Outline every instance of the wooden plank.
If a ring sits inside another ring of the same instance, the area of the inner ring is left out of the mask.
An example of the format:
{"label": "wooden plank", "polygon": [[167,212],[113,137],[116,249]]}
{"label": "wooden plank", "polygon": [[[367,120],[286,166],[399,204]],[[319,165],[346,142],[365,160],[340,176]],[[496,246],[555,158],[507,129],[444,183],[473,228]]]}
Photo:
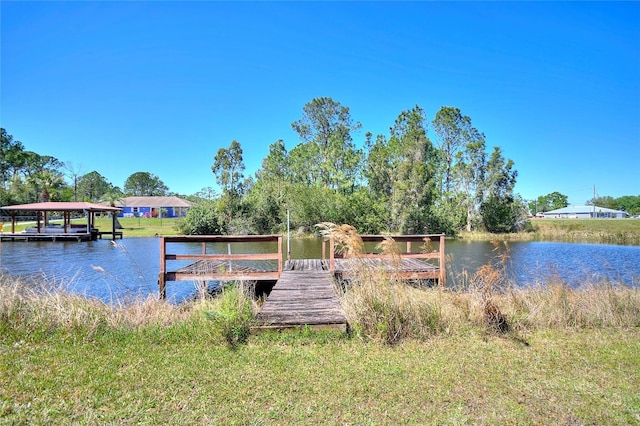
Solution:
{"label": "wooden plank", "polygon": [[235,262],[214,260],[201,260],[180,268],[173,272],[182,273],[202,274],[209,273],[236,273],[241,271],[250,272],[277,272],[278,270],[275,266],[275,262],[263,261],[254,261],[243,264],[240,264]]}
{"label": "wooden plank", "polygon": [[[445,234],[425,234],[423,235],[387,235],[392,239],[397,242],[423,242],[427,239],[433,242],[439,242],[441,237]],[[377,242],[381,241],[385,239],[385,235],[360,235],[361,239],[365,242]]]}
{"label": "wooden plank", "polygon": [[236,280],[241,281],[264,280],[277,280],[280,275],[278,272],[236,272],[238,273],[229,272],[214,274],[216,273],[208,273],[200,274],[188,273],[168,272],[164,274],[166,277],[166,281],[232,281]]}
{"label": "wooden plank", "polygon": [[205,242],[209,243],[222,242],[226,243],[241,242],[278,242],[280,235],[247,235],[243,236],[209,235],[183,235],[181,236],[164,236],[162,237],[166,243],[189,242]]}
{"label": "wooden plank", "polygon": [[[166,281],[220,281],[243,280],[273,280],[279,278],[282,267],[282,235],[266,235],[232,236],[211,235],[183,236],[162,236],[161,240],[159,285],[161,299],[166,296]],[[269,253],[232,253],[207,254],[206,245],[208,243],[235,243],[274,243],[275,250]],[[200,243],[202,248],[200,254],[181,253],[169,253],[167,246],[171,243]],[[172,271],[168,271],[167,261],[193,260],[197,262]],[[264,267],[260,262],[273,262],[273,266]],[[248,262],[251,264],[245,264],[241,262]]]}
{"label": "wooden plank", "polygon": [[258,315],[259,328],[284,328],[304,326],[334,326],[346,331],[346,319],[335,290],[330,272],[323,269],[327,263],[317,260],[302,259],[304,260],[287,261],[285,268]]}
{"label": "wooden plank", "polygon": [[376,273],[386,274],[400,279],[411,280],[434,279],[440,280],[442,276],[442,270],[434,265],[423,260],[412,258],[391,259],[389,258],[363,258],[359,259],[336,259],[336,272],[342,275],[343,278],[350,278],[357,274],[360,267],[374,271]]}
{"label": "wooden plank", "polygon": [[242,260],[278,260],[278,254],[265,253],[263,254],[257,253],[259,254],[165,254],[165,260],[223,260],[227,261]]}

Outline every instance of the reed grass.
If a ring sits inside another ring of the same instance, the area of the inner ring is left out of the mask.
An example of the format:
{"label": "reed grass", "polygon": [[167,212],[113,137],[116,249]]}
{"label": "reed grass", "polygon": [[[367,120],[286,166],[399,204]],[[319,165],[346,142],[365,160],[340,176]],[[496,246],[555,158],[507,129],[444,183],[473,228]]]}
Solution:
{"label": "reed grass", "polygon": [[[360,337],[389,344],[395,344],[406,338],[424,340],[440,334],[464,333],[470,330],[509,335],[519,340],[520,334],[543,328],[630,327],[640,327],[640,289],[614,283],[586,282],[578,289],[557,278],[549,278],[545,283],[524,287],[515,286],[505,273],[509,259],[509,247],[507,242],[494,242],[497,254],[495,259],[482,266],[473,275],[463,274],[465,284],[454,285],[457,290],[425,286],[412,286],[389,274],[370,269],[356,257],[352,259],[349,283],[338,286],[343,290],[341,301],[351,328]],[[349,227],[325,226],[334,238],[344,246],[357,239]],[[388,237],[379,247],[392,258],[400,257],[392,238]],[[345,252],[358,252],[359,248],[342,247]],[[339,235],[346,229],[350,235]]]}
{"label": "reed grass", "polygon": [[216,308],[216,301],[201,299],[179,305],[168,304],[151,296],[144,298],[131,298],[107,304],[100,300],[66,292],[60,285],[44,277],[37,281],[26,281],[22,279],[0,274],[0,331],[10,333],[60,333],[76,332],[84,338],[90,341],[96,334],[107,333],[117,330],[136,330],[146,328],[166,328],[179,324],[204,322],[202,312]]}

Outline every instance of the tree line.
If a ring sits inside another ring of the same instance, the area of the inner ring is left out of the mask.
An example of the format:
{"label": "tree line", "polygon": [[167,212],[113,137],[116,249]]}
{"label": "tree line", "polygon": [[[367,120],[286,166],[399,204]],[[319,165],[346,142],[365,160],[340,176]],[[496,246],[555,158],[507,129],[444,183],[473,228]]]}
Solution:
{"label": "tree line", "polygon": [[[289,150],[282,139],[272,142],[259,170],[253,176],[245,177],[242,144],[235,140],[226,148],[220,148],[214,157],[211,169],[221,190],[220,195],[207,188],[199,194],[203,201],[190,210],[182,230],[186,233],[266,233],[283,231],[288,211],[292,227],[310,230],[315,224],[325,221],[351,224],[364,233],[398,232],[412,234],[443,232],[454,234],[460,230],[486,229],[492,232],[514,231],[527,215],[527,205],[514,191],[517,175],[513,161],[505,158],[499,146],[487,152],[485,135],[473,126],[472,120],[455,107],[443,106],[429,123],[425,111],[419,106],[401,112],[391,125],[388,135],[365,132],[363,147],[357,147],[353,135],[362,128],[361,123],[353,120],[349,108],[329,97],[314,99],[303,107],[301,118],[290,125],[301,141]],[[428,135],[429,126],[434,131],[435,142]]]}
{"label": "tree line", "polygon": [[[96,170],[82,175],[72,164],[29,151],[3,129],[0,150],[0,203],[6,205],[45,201],[92,201],[112,204],[125,196],[179,195],[195,203],[181,226],[183,232],[189,234],[255,234],[278,233],[285,230],[288,212],[292,229],[312,230],[315,224],[326,221],[351,224],[363,233],[398,232],[412,234],[484,230],[492,232],[510,232],[522,228],[528,215],[567,206],[567,197],[556,191],[528,202],[513,192],[518,174],[511,159],[505,158],[500,146],[488,150],[485,136],[459,108],[443,105],[430,122],[421,106],[402,111],[390,125],[388,134],[364,133],[363,144],[355,144],[354,137],[363,127],[351,117],[350,109],[329,97],[320,97],[304,105],[300,119],[290,124],[299,137],[299,143],[289,150],[282,139],[272,142],[259,170],[246,177],[242,144],[234,139],[227,148],[220,148],[213,158],[211,170],[220,191],[206,186],[196,194],[186,195],[172,193],[159,177],[144,171],[132,173],[121,188],[112,184]],[[629,196],[616,199],[602,197],[594,204],[625,210],[631,214],[640,209],[640,197]]]}
{"label": "tree line", "polygon": [[114,185],[98,172],[94,171],[83,174],[70,162],[65,163],[52,156],[40,154],[27,150],[22,142],[16,140],[2,127],[0,133],[0,202],[1,206],[51,201],[78,201],[99,202],[113,204],[118,200],[127,196],[160,196],[169,194],[169,188],[156,176],[148,172],[135,172],[127,178],[122,189]]}

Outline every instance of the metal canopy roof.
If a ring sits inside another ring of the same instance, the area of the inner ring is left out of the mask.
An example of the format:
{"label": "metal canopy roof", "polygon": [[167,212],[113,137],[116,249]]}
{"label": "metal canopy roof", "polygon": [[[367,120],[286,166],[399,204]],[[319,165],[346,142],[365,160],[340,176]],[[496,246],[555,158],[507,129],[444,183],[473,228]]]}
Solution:
{"label": "metal canopy roof", "polygon": [[84,202],[43,202],[37,203],[5,206],[0,207],[0,210],[15,211],[84,211],[95,212],[116,211],[120,211],[121,209],[117,207],[113,207],[106,205]]}
{"label": "metal canopy roof", "polygon": [[558,209],[545,212],[543,214],[547,215],[554,214],[570,214],[591,213],[595,211],[597,213],[607,213],[626,214],[626,212],[607,208],[596,206],[590,205],[585,206],[570,206]]}

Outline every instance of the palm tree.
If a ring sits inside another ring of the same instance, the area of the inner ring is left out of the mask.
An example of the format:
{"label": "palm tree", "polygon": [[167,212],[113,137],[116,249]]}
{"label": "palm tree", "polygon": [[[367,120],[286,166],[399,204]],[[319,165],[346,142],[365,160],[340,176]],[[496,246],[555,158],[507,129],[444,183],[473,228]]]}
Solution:
{"label": "palm tree", "polygon": [[53,197],[54,198],[57,193],[64,185],[64,181],[62,177],[50,171],[42,171],[35,174],[30,181],[34,188],[36,193],[39,193],[41,202],[48,202]]}
{"label": "palm tree", "polygon": [[[112,188],[103,195],[101,202],[106,203],[111,207],[115,207],[116,203],[123,202],[123,195],[120,190],[116,188]],[[123,229],[123,227],[120,223],[117,217],[115,219],[115,229]],[[114,211],[112,214],[116,214]]]}

